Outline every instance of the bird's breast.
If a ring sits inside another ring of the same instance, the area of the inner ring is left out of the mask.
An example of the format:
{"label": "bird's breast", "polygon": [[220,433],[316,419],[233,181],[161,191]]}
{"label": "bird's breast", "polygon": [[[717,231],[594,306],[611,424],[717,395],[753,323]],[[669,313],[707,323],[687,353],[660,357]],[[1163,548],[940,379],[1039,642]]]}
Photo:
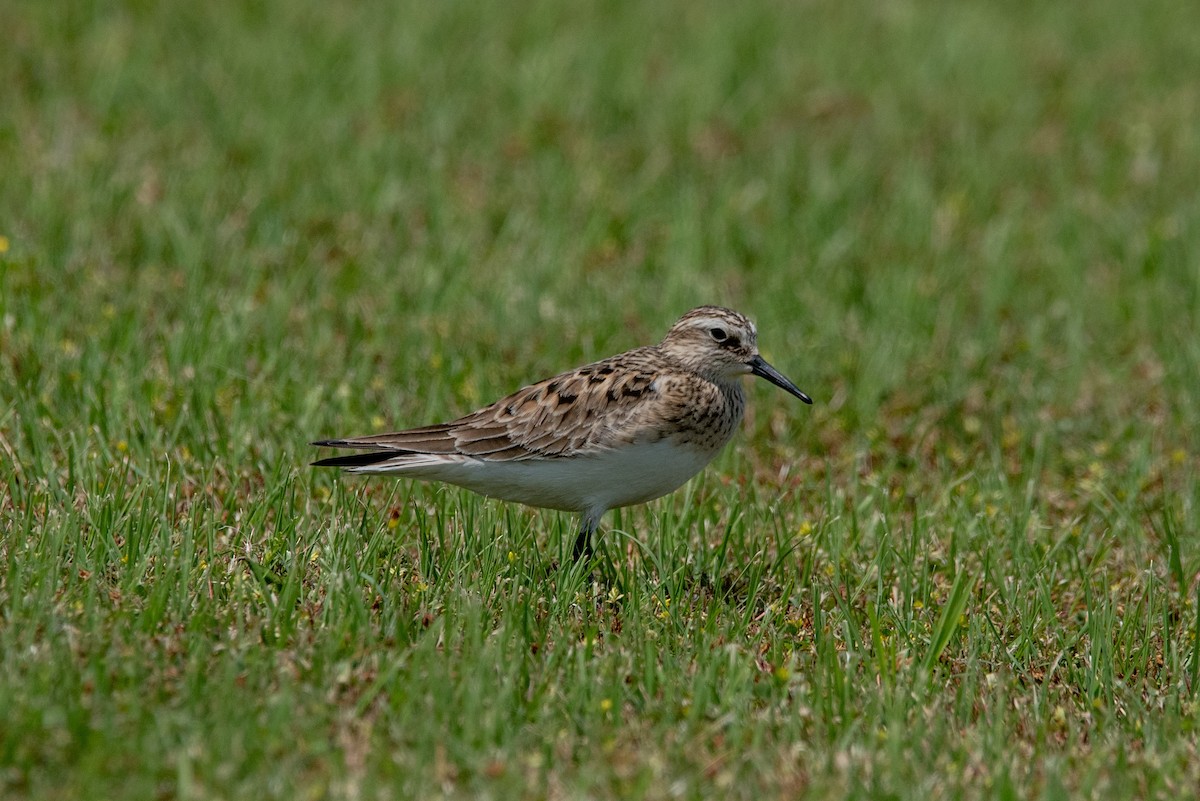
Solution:
{"label": "bird's breast", "polygon": [[686,397],[681,397],[676,404],[668,425],[663,430],[664,436],[679,444],[707,452],[712,456],[730,440],[741,421],[745,406],[745,396],[739,383],[727,386],[709,383],[686,388]]}

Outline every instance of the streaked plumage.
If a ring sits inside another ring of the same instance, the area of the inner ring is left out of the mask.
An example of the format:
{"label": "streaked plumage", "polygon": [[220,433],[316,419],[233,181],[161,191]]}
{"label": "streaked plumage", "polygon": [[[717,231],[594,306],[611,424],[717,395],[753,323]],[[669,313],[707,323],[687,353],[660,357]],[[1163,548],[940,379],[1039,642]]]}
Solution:
{"label": "streaked plumage", "polygon": [[533,506],[579,512],[583,520],[575,548],[576,558],[590,551],[590,536],[607,510],[648,501],[675,490],[703,468],[731,438],[741,420],[746,400],[740,378],[748,373],[762,376],[809,404],[812,400],[758,356],[756,330],[752,322],[734,310],[704,305],[680,317],[659,345],[637,348],[533,384],[455,421],[398,432],[315,442],[317,446],[371,450],[365,453],[322,459],[314,465],[341,467],[352,473],[392,473],[407,477],[452,483],[489,496]]}

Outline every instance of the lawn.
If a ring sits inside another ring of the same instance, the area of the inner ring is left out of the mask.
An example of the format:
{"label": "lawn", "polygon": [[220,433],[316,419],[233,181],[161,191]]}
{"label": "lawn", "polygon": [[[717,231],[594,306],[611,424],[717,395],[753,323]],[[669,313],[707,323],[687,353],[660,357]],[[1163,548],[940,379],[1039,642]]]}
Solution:
{"label": "lawn", "polygon": [[[81,2],[6,3],[0,11],[0,797],[17,799],[620,798],[1178,798],[1200,784],[1200,12],[1193,3],[673,2]],[[681,313],[704,302],[732,306],[757,320],[763,354],[816,400],[812,408],[759,381],[742,432],[709,469],[672,497],[608,515],[595,569],[570,563],[575,518],[486,500],[453,488],[312,470],[310,440],[444,421],[554,372],[658,339]]]}

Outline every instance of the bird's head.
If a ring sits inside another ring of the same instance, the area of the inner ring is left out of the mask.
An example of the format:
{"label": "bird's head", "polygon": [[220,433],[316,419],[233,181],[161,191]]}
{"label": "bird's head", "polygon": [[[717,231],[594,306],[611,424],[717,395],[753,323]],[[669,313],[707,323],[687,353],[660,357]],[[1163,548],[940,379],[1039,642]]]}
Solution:
{"label": "bird's head", "polygon": [[692,370],[719,382],[729,382],[742,375],[753,374],[762,377],[799,398],[806,403],[813,403],[811,399],[761,357],[757,347],[757,331],[753,322],[738,312],[718,306],[702,306],[687,312],[670,329],[659,346],[665,353]]}

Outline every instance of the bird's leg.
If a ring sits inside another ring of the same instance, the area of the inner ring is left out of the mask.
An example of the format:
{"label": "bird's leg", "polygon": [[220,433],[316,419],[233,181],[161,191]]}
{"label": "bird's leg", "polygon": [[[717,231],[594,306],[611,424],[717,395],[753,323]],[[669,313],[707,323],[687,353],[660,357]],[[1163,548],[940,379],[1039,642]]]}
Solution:
{"label": "bird's leg", "polygon": [[591,559],[594,554],[591,542],[590,536],[592,532],[583,527],[580,531],[575,541],[573,549],[573,558],[577,563],[582,558]]}
{"label": "bird's leg", "polygon": [[573,559],[577,562],[586,557],[589,561],[593,558],[594,552],[591,541],[591,536],[594,532],[597,526],[597,521],[593,519],[589,516],[585,515],[581,522],[580,530],[575,541],[573,549]]}

